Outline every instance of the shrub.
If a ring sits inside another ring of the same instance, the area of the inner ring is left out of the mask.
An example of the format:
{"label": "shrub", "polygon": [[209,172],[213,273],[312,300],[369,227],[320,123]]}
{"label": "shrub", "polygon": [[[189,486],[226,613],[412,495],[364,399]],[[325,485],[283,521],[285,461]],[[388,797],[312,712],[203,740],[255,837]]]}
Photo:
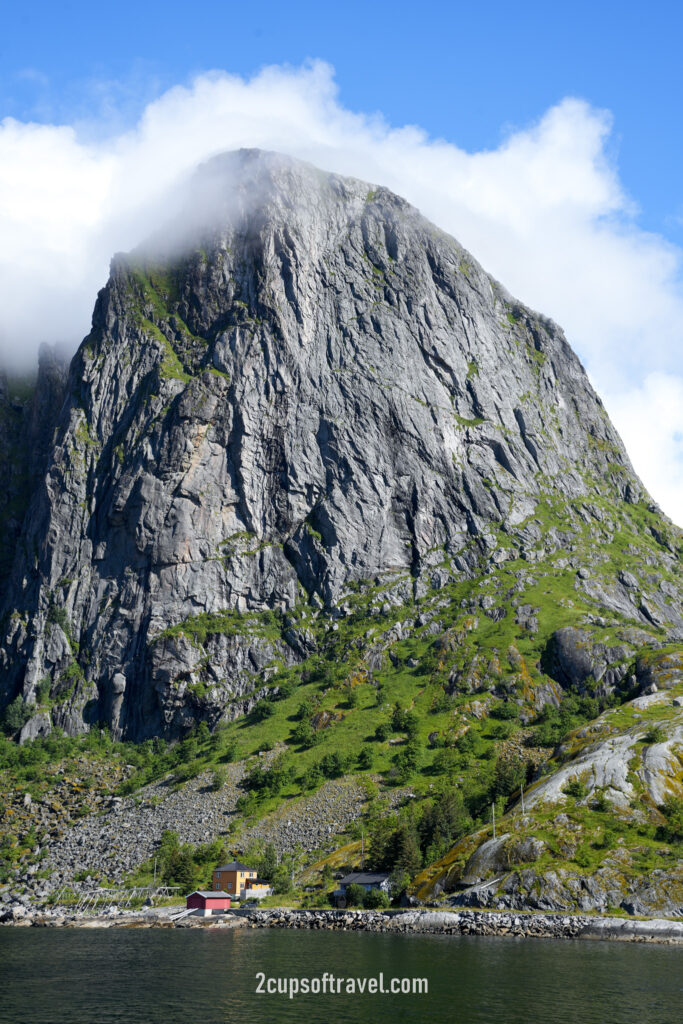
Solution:
{"label": "shrub", "polygon": [[46,704],[50,696],[51,682],[50,677],[44,677],[38,684],[36,688],[36,701],[38,705],[42,705]]}
{"label": "shrub", "polygon": [[504,701],[494,705],[489,712],[492,717],[500,720],[507,721],[518,719],[520,710],[519,706],[513,702],[508,701]]}
{"label": "shrub", "polygon": [[456,751],[450,748],[440,748],[437,752],[432,763],[431,774],[438,775],[444,774],[449,775],[457,769],[460,761],[460,754]]}
{"label": "shrub", "polygon": [[605,829],[600,840],[600,846],[602,849],[609,850],[615,848],[617,841],[617,836],[615,832],[609,829]]}
{"label": "shrub", "polygon": [[604,813],[610,810],[610,803],[602,789],[595,792],[592,807],[596,811]]}
{"label": "shrub", "polygon": [[372,768],[374,759],[372,749],[366,746],[361,752],[358,757],[358,766],[360,770],[368,770]]}
{"label": "shrub", "polygon": [[390,905],[390,899],[388,894],[384,891],[380,889],[371,889],[365,893],[363,900],[363,907],[366,909],[387,909]]}
{"label": "shrub", "polygon": [[679,841],[683,840],[683,798],[678,798],[670,797],[661,808],[662,812],[666,819],[665,833],[668,841]]}
{"label": "shrub", "polygon": [[255,812],[257,805],[256,799],[253,793],[249,793],[239,797],[236,802],[236,809],[239,814],[247,816]]}
{"label": "shrub", "polygon": [[260,722],[272,716],[275,710],[273,702],[266,698],[264,698],[255,705],[250,714],[251,720],[254,722]]}
{"label": "shrub", "polygon": [[411,738],[417,734],[419,723],[418,717],[414,712],[401,708],[400,704],[396,702],[392,715],[391,722],[391,729],[395,732],[406,732]]}
{"label": "shrub", "polygon": [[580,799],[586,796],[587,791],[585,787],[577,777],[568,781],[563,788],[563,793],[576,799]]}
{"label": "shrub", "polygon": [[316,707],[315,702],[309,697],[300,702],[294,717],[299,721],[310,718],[314,714]]}
{"label": "shrub", "polygon": [[235,740],[231,740],[220,753],[220,760],[224,763],[229,763],[234,762],[237,751],[237,744]]}
{"label": "shrub", "polygon": [[179,783],[184,783],[197,776],[202,769],[201,763],[196,762],[194,763],[187,763],[180,766],[175,773],[175,780]]}
{"label": "shrub", "polygon": [[286,679],[280,682],[276,680],[278,691],[274,696],[274,699],[278,701],[285,700],[293,694],[296,688],[296,682],[292,679]]}
{"label": "shrub", "polygon": [[306,789],[314,789],[322,782],[323,776],[322,770],[319,763],[315,763],[308,768],[301,777],[302,786]]}
{"label": "shrub", "polygon": [[654,725],[650,728],[642,738],[642,741],[646,744],[655,744],[664,741],[666,737],[662,727]]}
{"label": "shrub", "polygon": [[218,791],[222,789],[226,783],[227,775],[226,769],[222,767],[217,767],[213,774],[212,780],[210,788],[214,791]]}
{"label": "shrub", "polygon": [[407,780],[420,766],[422,752],[419,742],[416,738],[411,738],[406,744],[398,753],[394,759],[398,775],[399,781],[403,782]]}
{"label": "shrub", "polygon": [[386,741],[388,739],[391,729],[388,723],[382,722],[376,727],[375,734],[375,739],[380,742]]}
{"label": "shrub", "polygon": [[334,778],[344,774],[348,767],[351,759],[350,755],[343,755],[338,752],[328,754],[320,760],[320,768],[323,774],[329,778]]}
{"label": "shrub", "polygon": [[317,742],[318,737],[310,721],[304,719],[298,722],[291,734],[291,738],[293,742],[300,745],[305,748],[309,748]]}
{"label": "shrub", "polygon": [[591,855],[583,844],[578,850],[574,856],[574,860],[581,868],[588,868],[591,864]]}
{"label": "shrub", "polygon": [[346,896],[346,903],[348,907],[357,906],[363,906],[366,892],[363,886],[355,883],[346,886],[345,894]]}

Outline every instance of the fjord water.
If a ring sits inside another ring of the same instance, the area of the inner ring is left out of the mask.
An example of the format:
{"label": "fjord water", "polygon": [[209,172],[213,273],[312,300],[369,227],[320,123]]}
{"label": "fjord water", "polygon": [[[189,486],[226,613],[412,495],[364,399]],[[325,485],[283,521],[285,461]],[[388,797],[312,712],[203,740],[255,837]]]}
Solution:
{"label": "fjord water", "polygon": [[[675,947],[603,942],[374,935],[364,933],[273,931],[49,930],[0,928],[0,1024],[239,1024],[267,1022],[349,1022],[440,1024],[673,1024],[681,1019],[683,1000],[683,950]],[[256,993],[258,971],[269,977],[321,977],[326,970],[338,977],[398,977],[427,977],[428,995],[306,995],[293,998]]]}

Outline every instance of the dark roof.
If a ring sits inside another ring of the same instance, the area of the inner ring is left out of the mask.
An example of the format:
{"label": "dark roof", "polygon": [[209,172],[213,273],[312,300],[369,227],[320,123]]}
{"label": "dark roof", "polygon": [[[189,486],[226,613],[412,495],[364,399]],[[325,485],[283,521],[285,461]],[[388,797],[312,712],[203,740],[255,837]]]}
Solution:
{"label": "dark roof", "polygon": [[380,884],[388,879],[388,873],[379,873],[358,872],[354,873],[350,873],[340,880],[339,885],[344,886],[352,884],[368,885],[371,884]]}
{"label": "dark roof", "polygon": [[237,861],[234,861],[214,869],[216,871],[255,871],[256,869]]}
{"label": "dark roof", "polygon": [[199,895],[204,898],[218,898],[220,899],[231,898],[229,893],[219,890],[214,891],[196,890],[191,893],[187,896]]}

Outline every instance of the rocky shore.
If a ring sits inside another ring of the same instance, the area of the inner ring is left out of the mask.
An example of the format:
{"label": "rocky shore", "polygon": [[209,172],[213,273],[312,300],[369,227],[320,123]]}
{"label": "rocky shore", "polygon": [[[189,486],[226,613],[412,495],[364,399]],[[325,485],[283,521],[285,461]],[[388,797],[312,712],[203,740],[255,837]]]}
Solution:
{"label": "rocky shore", "polygon": [[113,910],[101,915],[87,914],[76,916],[66,908],[57,907],[46,911],[23,910],[2,914],[0,924],[26,927],[127,928],[210,928],[214,929],[277,928],[359,931],[380,933],[424,934],[526,938],[579,939],[602,939],[656,943],[683,943],[683,921],[660,918],[638,919],[602,916],[496,912],[476,910],[447,911],[414,909],[396,911],[332,910],[303,910],[288,908],[234,911],[212,918],[192,916],[177,919],[178,908],[148,908],[145,912]]}

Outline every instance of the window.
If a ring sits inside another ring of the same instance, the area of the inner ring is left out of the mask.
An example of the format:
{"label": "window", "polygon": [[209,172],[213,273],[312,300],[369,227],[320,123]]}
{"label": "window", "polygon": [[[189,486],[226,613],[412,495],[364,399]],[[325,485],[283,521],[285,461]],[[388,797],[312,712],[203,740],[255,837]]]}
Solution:
{"label": "window", "polygon": [[232,883],[228,883],[227,886],[227,890],[232,890]]}
{"label": "window", "polygon": [[217,881],[215,884],[215,889],[218,890],[220,889],[220,885]]}

